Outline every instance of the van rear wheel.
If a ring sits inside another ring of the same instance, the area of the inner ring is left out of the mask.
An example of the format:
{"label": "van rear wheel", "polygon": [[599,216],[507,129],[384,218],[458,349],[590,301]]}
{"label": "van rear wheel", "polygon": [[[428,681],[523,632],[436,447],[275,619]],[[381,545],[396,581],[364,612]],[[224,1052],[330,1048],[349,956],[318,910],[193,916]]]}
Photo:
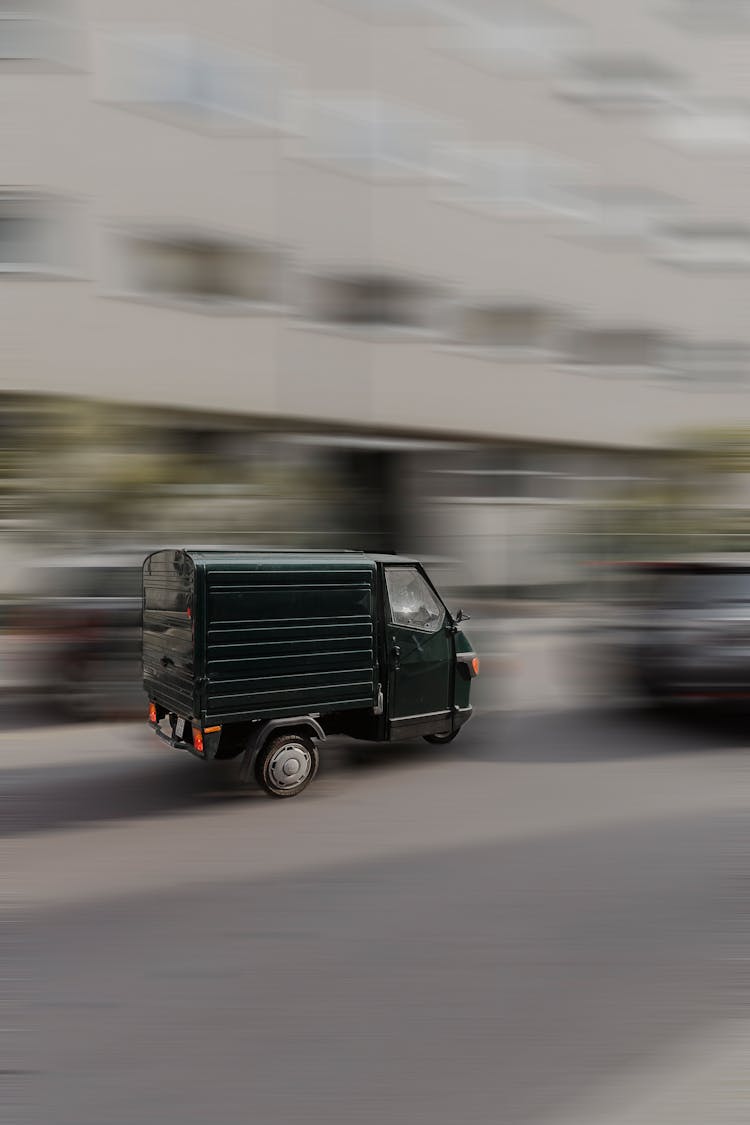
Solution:
{"label": "van rear wheel", "polygon": [[297,732],[280,733],[269,740],[259,753],[255,765],[255,774],[257,782],[269,795],[279,798],[293,797],[301,793],[314,778],[318,768],[319,760],[318,751],[310,738]]}

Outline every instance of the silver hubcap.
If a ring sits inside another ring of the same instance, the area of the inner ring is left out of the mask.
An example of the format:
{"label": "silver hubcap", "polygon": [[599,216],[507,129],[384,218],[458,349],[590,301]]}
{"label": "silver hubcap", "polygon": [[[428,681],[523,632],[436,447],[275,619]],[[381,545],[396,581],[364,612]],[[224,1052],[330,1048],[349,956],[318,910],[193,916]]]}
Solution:
{"label": "silver hubcap", "polygon": [[280,789],[287,789],[297,787],[307,779],[312,769],[312,757],[307,749],[302,745],[295,742],[290,742],[281,747],[273,756],[269,762],[268,769],[269,776],[275,786]]}

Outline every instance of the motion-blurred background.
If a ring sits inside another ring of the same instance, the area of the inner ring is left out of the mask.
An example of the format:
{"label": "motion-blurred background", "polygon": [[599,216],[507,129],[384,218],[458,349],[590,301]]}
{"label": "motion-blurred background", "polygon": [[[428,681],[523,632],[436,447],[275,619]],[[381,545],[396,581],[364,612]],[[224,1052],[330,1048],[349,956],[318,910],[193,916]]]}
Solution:
{"label": "motion-blurred background", "polygon": [[[745,728],[667,727],[624,706],[645,689],[653,698],[747,698],[750,681],[750,416],[750,1],[727,0],[0,0],[0,711],[5,729],[0,765],[21,790],[7,829],[30,837],[18,893],[51,908],[28,978],[41,982],[47,1040],[17,1072],[51,1075],[44,1123],[375,1121],[561,1125],[569,1100],[690,1032],[676,1086],[692,1090],[675,1118],[643,1105],[632,1122],[719,1125],[718,1107],[693,1059],[732,1057],[705,1023],[722,1022],[732,957],[737,887],[724,881],[727,813],[739,799],[733,765]],[[248,813],[192,762],[165,761],[123,716],[144,715],[139,666],[140,562],[152,548],[214,545],[389,549],[423,558],[451,605],[466,608],[483,667],[466,742],[437,761],[406,747],[364,777],[334,763],[297,824]],[[105,898],[187,886],[198,877],[231,897],[168,902],[186,924],[180,938],[148,900],[107,916]],[[251,1113],[233,1084],[247,1068],[246,1041],[258,1066]],[[227,879],[254,879],[250,922],[243,913]],[[205,932],[186,954],[182,938],[219,917],[223,936]],[[301,855],[330,872],[311,892]],[[268,1040],[248,1019],[259,989]],[[366,1010],[374,1055],[356,1056]],[[216,976],[206,981],[197,948],[214,950]],[[346,886],[356,887],[359,923],[348,919]],[[341,850],[360,868],[340,884]],[[621,1122],[594,1109],[570,1120]],[[285,875],[277,902],[266,864]],[[220,1088],[201,1083],[207,1057]],[[63,717],[107,722],[57,727]],[[242,993],[251,962],[265,966]]]}
{"label": "motion-blurred background", "polygon": [[[191,542],[395,548],[432,559],[445,587],[478,597],[540,599],[591,590],[591,562],[742,545],[746,534],[750,262],[750,11],[746,0],[644,0],[626,5],[587,0],[260,0],[192,5],[71,0],[3,0],[0,10],[0,74],[3,122],[0,209],[3,357],[0,444],[1,598],[11,608],[25,597],[132,596],[127,565],[155,545]],[[25,679],[17,659],[6,660],[5,685]],[[5,631],[29,627],[28,615],[8,612]]]}

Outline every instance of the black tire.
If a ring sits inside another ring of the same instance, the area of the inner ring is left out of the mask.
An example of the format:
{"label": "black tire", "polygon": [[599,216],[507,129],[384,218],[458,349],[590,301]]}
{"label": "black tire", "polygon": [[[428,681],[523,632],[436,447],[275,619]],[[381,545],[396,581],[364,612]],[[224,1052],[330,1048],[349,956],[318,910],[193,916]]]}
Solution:
{"label": "black tire", "polygon": [[454,731],[443,734],[432,734],[423,736],[425,741],[431,744],[444,745],[453,741],[458,735],[460,728],[456,728]]}
{"label": "black tire", "polygon": [[[317,772],[319,761],[318,751],[311,739],[307,736],[295,731],[287,731],[274,736],[265,744],[259,753],[255,763],[255,777],[258,784],[271,796],[278,798],[286,798],[297,796],[310,784]],[[297,769],[292,771],[291,767],[296,764]],[[301,775],[300,782],[294,779]]]}

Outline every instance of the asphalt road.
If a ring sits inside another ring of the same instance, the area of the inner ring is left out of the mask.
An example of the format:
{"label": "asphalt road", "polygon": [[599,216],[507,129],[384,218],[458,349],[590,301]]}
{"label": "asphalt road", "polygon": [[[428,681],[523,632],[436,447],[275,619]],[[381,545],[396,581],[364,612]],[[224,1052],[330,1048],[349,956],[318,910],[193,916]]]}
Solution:
{"label": "asphalt road", "polygon": [[[9,959],[18,1030],[3,1052],[11,1119],[55,1125],[259,1125],[408,1123],[436,1125],[603,1125],[608,1121],[697,1122],[695,1107],[707,1096],[706,1125],[725,1120],[700,1068],[710,1056],[727,1066],[723,1037],[745,1014],[747,787],[745,724],[661,720],[626,709],[492,715],[477,719],[446,749],[415,744],[379,749],[339,743],[329,746],[320,775],[306,795],[283,803],[238,788],[235,766],[209,767],[163,747],[139,724],[10,731],[0,735],[11,916]],[[641,1107],[660,1088],[662,1110]],[[676,1114],[672,1087],[684,1100]]]}

